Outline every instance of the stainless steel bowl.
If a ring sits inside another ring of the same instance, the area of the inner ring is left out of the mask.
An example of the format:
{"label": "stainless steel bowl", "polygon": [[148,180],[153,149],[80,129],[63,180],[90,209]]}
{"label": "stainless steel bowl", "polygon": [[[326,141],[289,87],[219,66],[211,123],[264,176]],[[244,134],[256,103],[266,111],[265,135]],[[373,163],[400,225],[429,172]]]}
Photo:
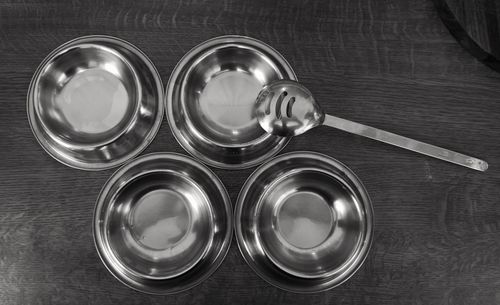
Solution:
{"label": "stainless steel bowl", "polygon": [[295,292],[316,292],[326,290],[341,284],[354,274],[366,258],[372,241],[373,219],[371,202],[367,193],[359,179],[344,165],[332,158],[321,154],[310,152],[294,152],[279,156],[258,168],[247,180],[238,197],[235,213],[235,229],[239,248],[243,256],[251,268],[266,281],[280,288]]}
{"label": "stainless steel bowl", "polygon": [[288,143],[289,139],[268,134],[260,127],[255,114],[255,101],[261,89],[270,82],[281,79],[296,79],[294,72],[286,60],[274,49],[262,42],[248,37],[236,36],[222,36],[204,42],[190,50],[181,60],[174,69],[167,86],[165,100],[168,120],[173,134],[182,147],[189,153],[211,166],[228,169],[237,169],[251,167],[276,154]]}
{"label": "stainless steel bowl", "polygon": [[116,166],[137,155],[151,142],[159,128],[163,115],[163,87],[160,76],[150,60],[138,48],[123,40],[107,36],[86,36],[69,41],[62,45],[49,54],[40,65],[32,78],[27,99],[28,118],[33,132],[41,146],[53,157],[62,163],[72,167],[87,170],[100,170]]}
{"label": "stainless steel bowl", "polygon": [[94,237],[97,250],[105,266],[118,280],[130,287],[143,292],[155,294],[171,294],[191,288],[209,277],[222,262],[229,248],[232,235],[231,203],[224,186],[214,173],[191,158],[174,153],[157,153],[143,156],[128,163],[113,174],[102,190],[97,200],[94,217]]}

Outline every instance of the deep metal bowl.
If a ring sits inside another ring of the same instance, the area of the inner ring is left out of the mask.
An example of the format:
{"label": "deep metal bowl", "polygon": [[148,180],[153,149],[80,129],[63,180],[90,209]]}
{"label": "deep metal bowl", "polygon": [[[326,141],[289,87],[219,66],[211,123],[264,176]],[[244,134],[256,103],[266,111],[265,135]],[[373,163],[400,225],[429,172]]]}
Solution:
{"label": "deep metal bowl", "polygon": [[40,65],[32,78],[27,99],[28,118],[33,132],[41,146],[53,157],[62,163],[72,167],[87,170],[100,170],[116,166],[137,155],[151,142],[159,128],[163,115],[163,87],[160,76],[150,60],[138,48],[123,40],[107,36],[86,36],[69,41],[62,45],[49,54]]}
{"label": "deep metal bowl", "polygon": [[321,154],[310,152],[294,152],[279,156],[258,168],[247,180],[238,197],[235,213],[235,229],[239,248],[243,256],[251,268],[266,281],[280,288],[295,292],[318,292],[338,286],[352,276],[365,260],[372,242],[373,220],[372,206],[368,195],[360,180],[344,165],[332,158]]}
{"label": "deep metal bowl", "polygon": [[228,169],[237,169],[255,166],[277,153],[288,143],[289,139],[268,134],[261,128],[255,115],[255,101],[262,88],[270,82],[281,79],[296,79],[294,72],[286,60],[274,49],[262,42],[248,37],[236,36],[222,36],[204,42],[190,50],[181,60],[174,69],[167,86],[165,100],[168,120],[173,134],[182,147],[189,153],[211,166]]}
{"label": "deep metal bowl", "polygon": [[109,271],[120,281],[130,287],[143,292],[155,294],[170,294],[186,290],[198,284],[210,276],[222,262],[229,248],[232,235],[231,203],[228,195],[222,183],[212,171],[189,157],[171,153],[156,153],[143,156],[128,163],[113,174],[102,190],[97,200],[94,217],[94,237],[97,250],[102,261]]}

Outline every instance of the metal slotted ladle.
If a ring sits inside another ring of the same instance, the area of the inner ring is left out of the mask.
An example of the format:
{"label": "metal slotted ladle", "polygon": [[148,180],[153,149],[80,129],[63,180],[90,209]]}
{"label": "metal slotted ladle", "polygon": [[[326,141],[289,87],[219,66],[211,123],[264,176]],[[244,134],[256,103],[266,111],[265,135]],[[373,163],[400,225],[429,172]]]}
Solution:
{"label": "metal slotted ladle", "polygon": [[372,127],[340,118],[332,115],[325,114],[308,89],[299,83],[291,80],[281,80],[270,84],[261,91],[256,102],[256,115],[262,128],[269,133],[285,137],[296,136],[320,125],[325,125],[348,132],[383,142],[422,154],[480,171],[487,171],[488,163],[482,160],[443,148],[422,142]]}

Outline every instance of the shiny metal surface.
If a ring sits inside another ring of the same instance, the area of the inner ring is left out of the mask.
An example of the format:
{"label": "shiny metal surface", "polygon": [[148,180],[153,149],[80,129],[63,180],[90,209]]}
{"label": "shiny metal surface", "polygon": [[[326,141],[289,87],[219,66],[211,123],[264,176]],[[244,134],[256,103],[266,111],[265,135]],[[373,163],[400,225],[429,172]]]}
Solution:
{"label": "shiny metal surface", "polygon": [[325,115],[309,90],[299,83],[291,80],[280,80],[268,85],[259,93],[256,103],[256,115],[262,128],[271,134],[286,137],[299,135],[319,125],[324,125],[369,138],[449,162],[480,171],[487,171],[488,163],[483,160],[449,150],[372,127],[330,115]]}
{"label": "shiny metal surface", "polygon": [[187,152],[212,166],[229,169],[238,169],[254,166],[277,153],[288,143],[289,139],[278,137],[268,134],[261,129],[255,116],[255,100],[263,86],[280,79],[296,79],[294,72],[288,63],[277,51],[260,41],[248,37],[236,36],[222,36],[204,42],[190,50],[181,60],[175,68],[167,85],[165,101],[168,120],[172,131],[178,142]]}
{"label": "shiny metal surface", "polygon": [[120,164],[141,152],[153,138],[159,128],[163,115],[163,88],[160,76],[150,60],[138,48],[123,40],[107,36],[85,36],[68,42],[57,48],[45,58],[35,73],[30,85],[27,101],[28,116],[33,133],[43,148],[58,161],[72,167],[88,170],[97,170],[109,168]]}
{"label": "shiny metal surface", "polygon": [[266,132],[276,135],[284,137],[298,136],[315,127],[323,124],[325,118],[325,114],[313,97],[310,91],[299,83],[283,80],[268,84],[259,94],[256,100],[256,115],[260,125]]}
{"label": "shiny metal surface", "polygon": [[229,248],[232,232],[231,203],[225,188],[214,173],[191,158],[174,153],[157,153],[143,156],[123,166],[112,176],[103,188],[97,200],[94,217],[94,237],[97,250],[104,264],[117,279],[126,285],[143,292],[155,294],[167,294],[179,292],[191,288],[210,276],[222,262]]}
{"label": "shiny metal surface", "polygon": [[373,231],[373,213],[370,199],[361,182],[346,166],[327,156],[311,152],[294,152],[278,156],[258,168],[246,181],[238,197],[235,213],[235,230],[239,248],[243,256],[252,269],[265,280],[280,288],[295,292],[318,292],[338,286],[352,276],[365,260],[371,244]]}

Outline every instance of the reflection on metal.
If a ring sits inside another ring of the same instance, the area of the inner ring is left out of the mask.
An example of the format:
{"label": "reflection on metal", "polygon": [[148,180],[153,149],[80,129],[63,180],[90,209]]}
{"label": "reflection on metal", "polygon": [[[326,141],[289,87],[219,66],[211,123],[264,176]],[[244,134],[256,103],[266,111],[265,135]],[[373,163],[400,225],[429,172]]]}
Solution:
{"label": "reflection on metal", "polygon": [[191,158],[171,153],[157,153],[143,156],[132,161],[118,170],[104,186],[97,200],[94,217],[94,237],[97,250],[103,262],[110,272],[125,285],[144,292],[156,294],[171,294],[191,288],[210,276],[221,263],[228,251],[232,235],[232,220],[230,199],[223,185],[213,172]]}
{"label": "reflection on metal", "polygon": [[29,121],[34,134],[42,147],[55,159],[71,167],[88,170],[100,170],[116,166],[139,154],[153,139],[160,126],[163,115],[163,91],[161,79],[156,69],[151,62],[139,49],[127,42],[117,38],[106,36],[87,36],[76,39],[64,44],[49,54],[40,65],[33,78],[29,89],[27,105]]}
{"label": "reflection on metal", "polygon": [[277,51],[260,41],[251,38],[239,36],[223,36],[206,41],[189,51],[180,61],[174,70],[167,86],[165,99],[168,120],[173,134],[181,145],[187,152],[212,166],[229,169],[238,169],[251,167],[259,164],[280,151],[288,143],[288,139],[267,134],[259,125],[254,112],[256,98],[263,86],[273,81],[281,79],[297,79],[291,67]]}
{"label": "reflection on metal", "polygon": [[294,152],[278,156],[258,168],[246,181],[238,197],[235,213],[235,230],[240,251],[251,268],[266,281],[282,289],[297,292],[318,292],[338,286],[352,276],[365,260],[371,244],[373,231],[373,213],[370,199],[360,180],[343,164],[327,156],[311,152]]}
{"label": "reflection on metal", "polygon": [[496,71],[500,71],[500,53],[499,12],[497,5],[496,0],[433,0],[436,8],[441,19],[451,33],[466,50],[480,61]]}

